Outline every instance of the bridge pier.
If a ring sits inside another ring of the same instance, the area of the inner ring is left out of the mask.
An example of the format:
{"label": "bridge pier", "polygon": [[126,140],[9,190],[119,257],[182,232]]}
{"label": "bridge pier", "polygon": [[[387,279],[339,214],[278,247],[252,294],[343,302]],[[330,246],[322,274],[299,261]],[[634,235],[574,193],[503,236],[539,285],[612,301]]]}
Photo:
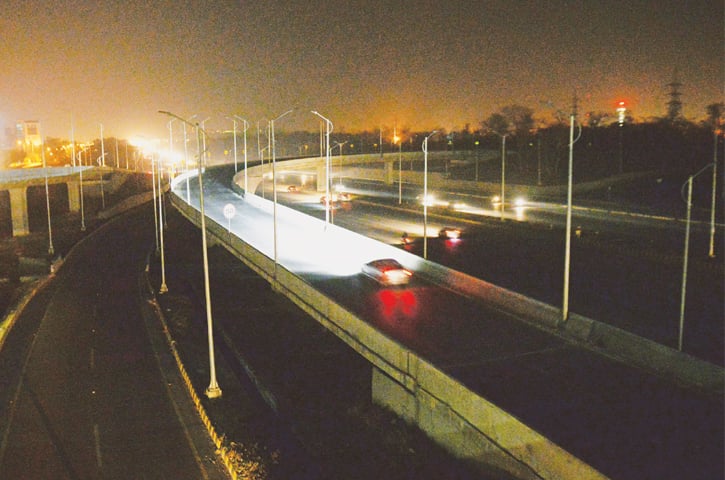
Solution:
{"label": "bridge pier", "polygon": [[27,188],[26,186],[9,189],[10,202],[12,225],[13,236],[22,236],[30,234],[28,214],[27,193]]}
{"label": "bridge pier", "polygon": [[325,192],[326,188],[327,174],[326,163],[327,162],[323,161],[318,164],[316,168],[317,175],[317,192]]}
{"label": "bridge pier", "polygon": [[384,165],[384,183],[387,185],[392,185],[397,179],[396,171],[395,166],[395,159],[386,159]]}
{"label": "bridge pier", "polygon": [[80,211],[80,182],[73,182],[69,181],[67,184],[67,188],[69,207],[69,212],[76,212]]}

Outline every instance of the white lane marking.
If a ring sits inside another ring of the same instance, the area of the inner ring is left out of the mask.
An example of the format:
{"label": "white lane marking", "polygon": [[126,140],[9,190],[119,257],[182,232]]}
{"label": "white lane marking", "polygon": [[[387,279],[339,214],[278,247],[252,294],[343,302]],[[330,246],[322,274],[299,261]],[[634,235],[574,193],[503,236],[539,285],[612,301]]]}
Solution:
{"label": "white lane marking", "polygon": [[91,348],[90,353],[90,369],[93,370],[95,369],[95,349],[93,348]]}
{"label": "white lane marking", "polygon": [[98,468],[101,469],[103,465],[100,447],[100,436],[98,424],[94,424],[93,430],[95,446],[96,459]]}

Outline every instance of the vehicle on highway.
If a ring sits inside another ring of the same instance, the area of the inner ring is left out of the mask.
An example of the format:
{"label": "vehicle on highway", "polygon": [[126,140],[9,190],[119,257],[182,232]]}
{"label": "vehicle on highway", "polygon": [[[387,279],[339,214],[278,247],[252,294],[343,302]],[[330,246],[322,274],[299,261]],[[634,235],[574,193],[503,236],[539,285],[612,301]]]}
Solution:
{"label": "vehicle on highway", "polygon": [[[347,202],[351,200],[351,196],[347,193],[333,193],[331,196],[332,203]],[[320,203],[324,205],[327,203],[327,197],[328,196],[324,195],[320,197]]]}
{"label": "vehicle on highway", "polygon": [[390,258],[374,260],[363,265],[361,270],[363,274],[375,280],[379,283],[386,286],[397,285],[405,285],[409,283],[412,273],[400,264],[397,260]]}
{"label": "vehicle on highway", "polygon": [[445,239],[456,240],[460,239],[462,233],[460,229],[453,227],[443,227],[439,232],[439,237]]}
{"label": "vehicle on highway", "polygon": [[[513,202],[508,201],[504,201],[505,207],[522,207],[526,206],[527,202],[524,197],[517,197],[513,199]],[[494,207],[500,207],[501,203],[501,197],[497,195],[491,198],[491,202]]]}

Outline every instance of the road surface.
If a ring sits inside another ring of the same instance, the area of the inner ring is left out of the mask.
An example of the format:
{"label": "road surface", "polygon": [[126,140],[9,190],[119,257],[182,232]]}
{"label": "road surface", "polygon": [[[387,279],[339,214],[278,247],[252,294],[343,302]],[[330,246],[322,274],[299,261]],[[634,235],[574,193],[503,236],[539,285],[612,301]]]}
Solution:
{"label": "road surface", "polygon": [[0,477],[38,479],[129,479],[134,478],[221,479],[228,478],[215,461],[214,447],[199,420],[162,338],[159,321],[148,315],[139,296],[141,286],[139,281],[154,234],[152,208],[147,205],[107,224],[81,242],[68,257],[49,286],[34,298],[18,319],[0,354]]}

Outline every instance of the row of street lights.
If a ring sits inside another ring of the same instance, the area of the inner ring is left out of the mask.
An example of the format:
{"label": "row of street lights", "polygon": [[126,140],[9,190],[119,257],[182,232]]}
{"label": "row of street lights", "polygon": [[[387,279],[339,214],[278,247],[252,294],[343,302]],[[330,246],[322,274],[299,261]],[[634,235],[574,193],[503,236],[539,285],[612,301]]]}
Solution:
{"label": "row of street lights", "polygon": [[[198,169],[202,239],[210,363],[210,384],[206,392],[211,399],[221,395],[221,390],[217,384],[214,363],[214,352],[207,252],[202,173],[202,155],[206,154],[206,134],[203,127],[203,122],[194,124],[170,112],[159,112],[181,121],[185,125],[190,125],[197,129]],[[576,115],[574,110],[570,116],[569,149],[569,167],[567,189],[566,236],[563,297],[562,301],[561,322],[565,323],[569,317],[569,294],[572,216],[573,164],[574,131],[576,123]],[[275,122],[290,114],[294,110],[289,110],[269,121],[269,143],[268,147],[271,151],[271,160],[273,191],[273,229],[275,280],[277,275],[278,255],[276,161]],[[333,122],[315,110],[311,112],[325,122],[324,146],[325,152],[325,231],[330,223],[331,196],[330,191],[331,163],[330,159],[331,151],[330,138],[333,128]],[[433,131],[424,138],[422,145],[424,156],[423,215],[423,257],[427,260],[428,194],[428,140],[439,132]],[[246,134],[250,123],[235,114],[233,118],[235,173],[237,169],[237,119],[242,121],[244,126],[244,168],[245,172],[244,189],[247,190],[247,147]],[[503,134],[501,149],[502,165],[501,188],[501,220],[504,220],[506,139],[507,135]],[[683,311],[687,260],[686,256],[683,272]],[[163,268],[163,246],[162,247],[162,287],[160,293],[166,292]],[[399,202],[402,201],[402,178],[399,177]],[[680,338],[678,348],[682,349],[682,317],[681,319]],[[399,170],[402,170],[402,154],[399,150]],[[703,172],[699,172],[690,178],[690,189],[693,178]],[[162,219],[162,210],[159,203],[159,219]],[[334,146],[339,146],[341,155],[343,143],[338,143]],[[161,199],[161,186],[159,178],[159,194]],[[160,240],[163,245],[163,226]],[[189,191],[187,178],[187,202]],[[170,137],[170,149],[173,141]],[[171,120],[169,126],[171,137]]]}

